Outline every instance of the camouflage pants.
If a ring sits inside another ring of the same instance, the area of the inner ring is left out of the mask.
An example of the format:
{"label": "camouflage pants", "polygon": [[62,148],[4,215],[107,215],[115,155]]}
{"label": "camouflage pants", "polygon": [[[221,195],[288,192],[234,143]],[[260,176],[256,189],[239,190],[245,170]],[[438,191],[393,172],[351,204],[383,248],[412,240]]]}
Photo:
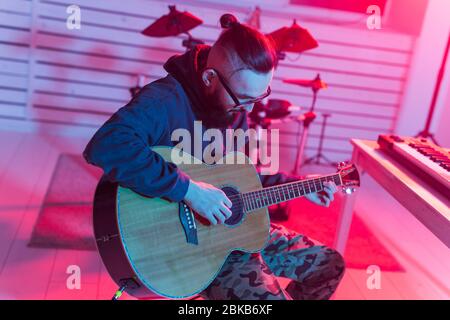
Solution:
{"label": "camouflage pants", "polygon": [[[302,235],[293,232],[280,225],[271,224],[270,239],[268,244],[262,252],[256,254],[237,252],[233,252],[228,258],[216,278],[200,295],[205,299],[222,300],[288,300],[292,299],[296,300],[327,299],[333,294],[343,276],[345,268],[344,261],[341,255],[336,251]],[[285,277],[292,280],[284,290],[280,285],[275,277]]]}

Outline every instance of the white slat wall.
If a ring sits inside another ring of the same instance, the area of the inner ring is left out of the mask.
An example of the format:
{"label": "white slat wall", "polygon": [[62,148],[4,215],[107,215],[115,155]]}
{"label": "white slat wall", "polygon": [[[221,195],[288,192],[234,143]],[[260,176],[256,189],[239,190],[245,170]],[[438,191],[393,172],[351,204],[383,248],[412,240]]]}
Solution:
{"label": "white slat wall", "polygon": [[0,0],[0,118],[11,118],[24,119],[26,115],[26,109],[28,93],[29,59],[29,52],[31,28],[31,3],[27,1]]}
{"label": "white slat wall", "polygon": [[[181,46],[182,38],[149,38],[139,34],[147,25],[168,11],[168,1],[130,0],[126,2],[115,0],[0,0],[0,118],[22,119],[26,123],[59,123],[69,128],[80,127],[91,133],[116,110],[129,100],[129,87],[136,85],[136,74],[145,74],[150,82],[166,74],[161,66],[169,56],[185,51]],[[312,126],[307,148],[308,154],[312,154],[317,146],[322,112],[331,113],[324,143],[325,155],[335,161],[349,158],[351,147],[348,141],[351,137],[375,139],[378,134],[392,131],[397,115],[414,39],[406,35],[372,31],[362,27],[338,26],[329,23],[301,22],[320,42],[319,48],[298,56],[294,54],[282,61],[273,81],[273,97],[286,99],[297,105],[308,107],[312,97],[308,89],[282,84],[282,78],[312,78],[319,72],[330,88],[320,92],[316,107],[319,116]],[[211,44],[219,35],[218,20],[221,14],[228,10],[244,21],[250,8],[214,3],[191,1],[176,1],[178,9],[190,11],[204,20],[204,24],[193,30],[193,35]],[[284,8],[280,12],[264,10],[262,5],[262,31],[267,32],[292,23],[294,13]],[[282,124],[280,144],[286,169],[292,163],[295,147],[296,124]],[[74,3],[81,7],[81,30],[66,29],[66,8]]]}

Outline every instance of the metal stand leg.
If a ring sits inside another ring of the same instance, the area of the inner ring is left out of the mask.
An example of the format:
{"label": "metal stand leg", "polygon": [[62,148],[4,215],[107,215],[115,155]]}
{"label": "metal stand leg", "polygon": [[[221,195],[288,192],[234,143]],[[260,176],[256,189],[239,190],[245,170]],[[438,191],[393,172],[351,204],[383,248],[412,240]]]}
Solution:
{"label": "metal stand leg", "polygon": [[303,158],[304,150],[306,143],[308,135],[309,129],[309,127],[311,123],[315,118],[316,117],[315,113],[310,111],[310,112],[305,113],[302,117],[303,127],[301,138],[297,152],[295,165],[292,173],[295,175],[299,175],[299,169]]}
{"label": "metal stand leg", "polygon": [[[299,170],[300,164],[303,158],[305,144],[306,144],[307,137],[309,128],[305,127],[303,127],[299,145],[297,149],[296,159],[293,172],[294,175],[298,175],[299,174]],[[299,125],[300,127],[300,122]]]}
{"label": "metal stand leg", "polygon": [[323,147],[323,143],[325,136],[325,134],[324,136],[327,120],[327,118],[331,116],[330,114],[322,114],[323,118],[320,137],[319,139],[319,143],[318,150],[317,154],[307,159],[306,159],[304,163],[307,164],[314,162],[316,164],[321,164],[320,159],[326,160],[325,161],[325,162],[335,167],[336,163],[329,160],[322,152]]}
{"label": "metal stand leg", "polygon": [[[354,208],[354,204],[356,200],[356,197],[359,191],[357,190],[350,195],[345,196],[342,203],[337,225],[337,228],[334,241],[334,248],[342,255],[344,255],[345,250],[351,225],[352,221]],[[351,162],[355,164],[357,163],[357,155],[354,149]]]}

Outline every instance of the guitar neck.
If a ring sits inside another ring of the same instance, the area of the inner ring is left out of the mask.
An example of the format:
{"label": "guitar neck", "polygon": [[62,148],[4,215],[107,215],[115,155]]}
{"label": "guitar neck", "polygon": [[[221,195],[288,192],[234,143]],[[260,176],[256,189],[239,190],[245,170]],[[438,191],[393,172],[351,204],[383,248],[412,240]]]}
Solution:
{"label": "guitar neck", "polygon": [[248,212],[267,207],[273,205],[301,197],[311,193],[318,192],[323,190],[323,183],[326,181],[332,181],[338,186],[342,185],[342,180],[339,173],[338,173],[311,179],[300,180],[271,187],[264,188],[260,190],[249,192],[241,193],[244,206],[246,212]]}

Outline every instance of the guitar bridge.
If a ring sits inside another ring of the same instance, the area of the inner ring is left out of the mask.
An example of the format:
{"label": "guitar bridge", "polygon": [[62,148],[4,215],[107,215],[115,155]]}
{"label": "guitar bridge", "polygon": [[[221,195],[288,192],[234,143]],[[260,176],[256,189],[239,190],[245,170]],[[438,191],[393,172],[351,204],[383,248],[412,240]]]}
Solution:
{"label": "guitar bridge", "polygon": [[179,201],[179,216],[183,229],[185,233],[187,243],[192,243],[190,244],[198,245],[197,229],[195,222],[194,214],[193,213],[191,209],[185,202],[181,201],[180,203]]}

